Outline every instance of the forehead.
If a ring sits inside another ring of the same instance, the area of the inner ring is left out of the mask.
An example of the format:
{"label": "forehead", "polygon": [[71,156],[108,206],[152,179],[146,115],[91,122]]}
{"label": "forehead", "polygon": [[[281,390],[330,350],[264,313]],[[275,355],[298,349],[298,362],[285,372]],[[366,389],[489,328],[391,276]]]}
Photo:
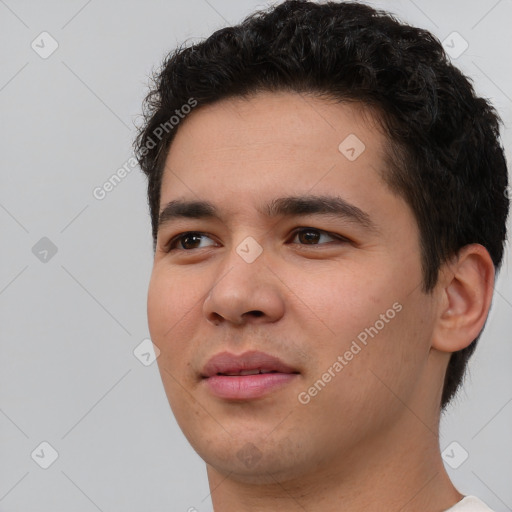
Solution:
{"label": "forehead", "polygon": [[185,145],[192,134],[193,138],[190,142],[196,142],[195,138],[200,137],[204,138],[204,151],[212,150],[217,142],[223,142],[226,135],[233,137],[233,142],[250,146],[266,142],[276,144],[293,145],[294,139],[297,145],[307,137],[315,138],[316,147],[323,140],[329,145],[333,138],[340,141],[353,130],[364,138],[372,131],[372,138],[383,138],[376,110],[357,101],[344,102],[322,95],[280,91],[254,93],[246,97],[235,97],[223,99],[212,104],[196,108],[180,123],[172,146]]}
{"label": "forehead", "polygon": [[368,109],[356,103],[341,103],[327,98],[295,93],[280,92],[276,93],[261,93],[245,98],[230,98],[194,110],[179,126],[166,160],[162,183],[161,206],[178,197],[218,199],[227,208],[236,201],[248,201],[257,194],[284,196],[283,192],[299,195],[308,192],[328,193],[335,189],[349,195],[375,192],[387,186],[379,177],[386,167],[386,156],[384,150],[386,139],[374,114]]}

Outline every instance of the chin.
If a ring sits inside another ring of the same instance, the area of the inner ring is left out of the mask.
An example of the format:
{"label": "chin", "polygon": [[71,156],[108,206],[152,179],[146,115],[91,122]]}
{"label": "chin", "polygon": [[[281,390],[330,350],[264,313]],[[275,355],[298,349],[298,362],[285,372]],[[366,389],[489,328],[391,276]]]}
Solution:
{"label": "chin", "polygon": [[261,440],[250,440],[247,435],[245,439],[230,439],[229,443],[200,443],[202,446],[192,446],[208,466],[208,471],[215,471],[231,479],[250,484],[267,484],[290,481],[303,475],[310,471],[314,461],[308,459],[307,455],[301,447],[293,444],[289,437],[278,440],[273,439],[271,444]]}

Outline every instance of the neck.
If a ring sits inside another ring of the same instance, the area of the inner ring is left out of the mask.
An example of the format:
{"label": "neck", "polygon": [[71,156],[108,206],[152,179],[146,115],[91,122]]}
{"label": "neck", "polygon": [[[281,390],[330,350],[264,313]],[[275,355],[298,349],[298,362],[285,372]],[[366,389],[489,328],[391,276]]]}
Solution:
{"label": "neck", "polygon": [[207,464],[208,478],[215,512],[254,512],[264,510],[279,510],[283,512],[296,512],[300,510],[321,510],[325,512],[337,512],[345,510],[352,512],[389,511],[411,512],[421,510],[427,512],[443,512],[462,499],[462,495],[455,489],[446,472],[440,455],[438,435],[438,417],[435,428],[430,428],[408,409],[404,409],[402,421],[395,423],[390,430],[371,439],[366,438],[357,445],[333,458],[329,465],[292,479],[269,472],[256,484],[243,481],[232,473],[226,475]]}

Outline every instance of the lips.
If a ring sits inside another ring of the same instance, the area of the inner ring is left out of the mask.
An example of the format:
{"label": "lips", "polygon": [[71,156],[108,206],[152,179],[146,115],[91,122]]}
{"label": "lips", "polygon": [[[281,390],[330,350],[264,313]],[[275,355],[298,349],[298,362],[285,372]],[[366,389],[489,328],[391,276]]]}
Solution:
{"label": "lips", "polygon": [[227,400],[249,400],[263,397],[277,390],[290,383],[298,377],[299,372],[279,359],[266,353],[253,351],[237,355],[226,352],[219,353],[210,359],[204,367],[201,376],[210,393],[219,398]]}
{"label": "lips", "polygon": [[211,377],[216,375],[231,376],[239,376],[272,373],[276,373],[291,374],[299,372],[279,359],[263,352],[252,351],[237,355],[226,352],[219,353],[211,358],[204,367],[201,376],[205,378]]}

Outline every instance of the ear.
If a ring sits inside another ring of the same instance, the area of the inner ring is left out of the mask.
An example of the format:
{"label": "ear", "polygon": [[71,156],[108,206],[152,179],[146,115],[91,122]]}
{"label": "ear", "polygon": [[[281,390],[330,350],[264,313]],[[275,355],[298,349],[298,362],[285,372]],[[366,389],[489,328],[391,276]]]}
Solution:
{"label": "ear", "polygon": [[461,350],[468,346],[479,335],[485,324],[490,307],[494,288],[495,271],[493,262],[487,250],[481,244],[470,244],[462,248],[454,259],[442,265],[439,276],[439,280],[436,286],[439,297],[437,316],[437,322],[433,334],[432,347],[443,352],[453,352]]}

